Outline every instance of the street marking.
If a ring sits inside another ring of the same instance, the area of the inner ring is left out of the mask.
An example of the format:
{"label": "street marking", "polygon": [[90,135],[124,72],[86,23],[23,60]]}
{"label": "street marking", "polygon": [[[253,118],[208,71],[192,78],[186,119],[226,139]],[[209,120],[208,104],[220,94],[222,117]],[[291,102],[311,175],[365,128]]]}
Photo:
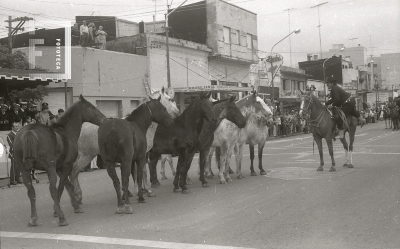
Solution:
{"label": "street marking", "polygon": [[[0,236],[3,238],[14,238],[37,239],[60,240],[65,241],[86,242],[93,243],[106,244],[119,245],[136,246],[154,248],[186,249],[188,248],[195,249],[247,249],[244,247],[221,246],[215,245],[207,245],[184,243],[164,242],[160,241],[140,240],[131,239],[115,238],[92,236],[75,235],[65,234],[59,234],[39,233],[17,232],[7,232],[1,231]],[[246,248],[249,249],[255,249],[253,248]]]}
{"label": "street marking", "polygon": [[329,172],[329,169],[324,169],[327,171],[318,171],[314,168],[289,167],[284,167],[282,168],[278,168],[270,169],[271,172],[266,175],[265,176],[265,177],[285,180],[308,180],[317,179],[330,178],[334,176],[339,175],[347,174],[353,171],[349,170],[338,173]]}

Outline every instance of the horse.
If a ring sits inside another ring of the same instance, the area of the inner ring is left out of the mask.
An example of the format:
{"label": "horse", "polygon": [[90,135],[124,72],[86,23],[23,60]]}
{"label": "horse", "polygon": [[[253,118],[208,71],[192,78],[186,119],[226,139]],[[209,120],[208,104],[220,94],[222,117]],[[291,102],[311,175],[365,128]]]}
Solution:
{"label": "horse", "polygon": [[[116,213],[119,214],[125,213],[130,215],[133,211],[130,205],[128,192],[129,182],[129,176],[132,174],[133,179],[136,179],[133,168],[136,163],[137,171],[137,178],[139,202],[144,202],[142,185],[143,177],[143,169],[146,163],[147,140],[146,135],[148,129],[153,121],[168,127],[172,125],[173,121],[166,109],[160,102],[161,98],[146,102],[140,106],[124,119],[109,119],[105,121],[99,126],[98,135],[98,141],[100,153],[109,175],[113,182],[117,195],[118,205]],[[115,169],[115,163],[120,163],[123,196],[121,197],[121,185]]]}
{"label": "horse", "polygon": [[399,129],[399,108],[396,104],[392,106],[390,112],[390,117],[393,123],[393,131],[394,131]]}
{"label": "horse", "polygon": [[[219,167],[220,184],[224,184],[232,181],[229,175],[229,160],[227,160],[232,152],[234,146],[242,136],[246,136],[246,128],[249,123],[248,121],[251,114],[257,114],[260,116],[268,117],[272,115],[272,111],[258,95],[255,90],[253,93],[237,101],[236,104],[246,120],[246,126],[242,129],[237,126],[228,120],[223,120],[215,131],[214,134],[214,139],[209,153],[206,160],[205,174],[207,178],[212,178],[213,174],[211,170],[211,159],[213,154],[218,146],[221,153],[217,155],[217,159]],[[236,172],[238,175],[238,179],[243,178],[240,172]],[[248,139],[244,139],[243,144]]]}
{"label": "horse", "polygon": [[[53,124],[49,126],[41,124],[32,124],[22,127],[16,135],[14,143],[15,160],[15,164],[20,170],[22,174],[24,184],[28,190],[31,206],[31,218],[28,224],[30,227],[37,226],[36,197],[35,190],[32,185],[31,172],[32,169],[46,171],[49,179],[51,196],[54,202],[55,215],[59,217],[58,226],[64,226],[69,225],[60,206],[60,200],[65,185],[70,196],[72,205],[74,206],[76,212],[80,212],[79,207],[75,200],[73,186],[68,178],[72,170],[73,163],[76,159],[78,155],[78,138],[80,134],[82,125],[85,121],[98,125],[102,123],[106,118],[96,107],[86,100],[80,95],[79,100],[69,107],[63,115]],[[57,180],[57,174],[60,178],[58,190],[56,186]]]}
{"label": "horse", "polygon": [[[302,117],[304,113],[310,112],[309,115],[310,118],[309,123],[312,128],[313,137],[318,146],[320,158],[320,165],[316,171],[323,171],[324,162],[323,157],[322,138],[325,138],[328,148],[332,163],[332,165],[329,171],[332,172],[336,171],[335,165],[335,161],[333,153],[333,143],[334,133],[336,126],[336,122],[331,118],[331,114],[327,106],[322,105],[322,104],[315,95],[313,95],[311,91],[301,96],[301,104],[299,114]],[[350,144],[348,144],[345,137],[340,139],[344,148],[346,156],[346,162],[343,167],[353,168],[352,159],[353,144],[354,142],[356,129],[358,121],[355,117],[348,115],[344,123],[345,135],[348,131],[350,140]]]}
{"label": "horse", "polygon": [[188,192],[185,185],[186,179],[186,168],[190,159],[191,155],[195,153],[200,141],[200,134],[205,120],[211,123],[216,123],[217,119],[212,108],[212,104],[209,99],[211,93],[201,93],[175,120],[174,125],[168,129],[162,126],[158,126],[155,135],[152,148],[148,153],[148,161],[150,172],[150,177],[151,187],[156,187],[160,186],[157,176],[156,165],[161,154],[170,154],[174,156],[179,156],[177,170],[174,181],[174,189],[179,189],[179,185],[184,193]]}
{"label": "horse", "polygon": [[[98,130],[99,126],[94,124],[88,123],[84,123],[78,140],[78,156],[75,162],[74,162],[72,171],[69,177],[71,182],[74,186],[75,194],[75,198],[79,205],[82,205],[82,191],[79,182],[78,178],[79,174],[94,158],[100,154],[98,142]],[[174,118],[180,113],[177,107],[175,102],[171,100],[171,97],[166,94],[164,87],[161,90],[153,93],[149,97],[149,99],[155,99],[161,97],[161,102],[166,108],[168,113]],[[154,121],[146,133],[148,150],[151,148],[154,135],[157,125]],[[149,193],[147,194],[150,196],[153,194]]]}

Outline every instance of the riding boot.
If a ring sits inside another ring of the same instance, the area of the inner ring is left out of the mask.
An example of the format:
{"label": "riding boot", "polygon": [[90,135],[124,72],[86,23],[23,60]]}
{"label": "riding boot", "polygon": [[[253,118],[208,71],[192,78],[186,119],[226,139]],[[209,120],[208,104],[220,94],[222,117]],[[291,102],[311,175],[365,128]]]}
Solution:
{"label": "riding boot", "polygon": [[338,134],[338,138],[341,139],[343,139],[345,134],[344,135],[344,130],[342,129],[340,129]]}
{"label": "riding boot", "polygon": [[363,127],[366,122],[366,121],[361,115],[360,117],[359,115],[358,120],[360,123],[361,127]]}

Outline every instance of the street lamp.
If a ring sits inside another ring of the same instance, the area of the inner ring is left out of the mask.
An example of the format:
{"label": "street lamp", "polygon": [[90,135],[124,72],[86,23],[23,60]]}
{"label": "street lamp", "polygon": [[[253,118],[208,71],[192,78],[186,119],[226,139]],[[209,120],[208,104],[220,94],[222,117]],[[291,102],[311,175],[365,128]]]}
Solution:
{"label": "street lamp", "polygon": [[340,52],[345,50],[345,48],[343,47],[341,48],[333,55],[325,60],[324,59],[323,66],[323,71],[324,83],[324,87],[325,103],[326,101],[326,82],[325,67],[325,62],[326,62],[333,57],[337,55],[336,54]]}
{"label": "street lamp", "polygon": [[[283,58],[284,57],[280,58],[282,56],[277,56],[273,57],[272,54],[273,48],[278,44],[288,37],[293,33],[298,34],[301,32],[301,29],[297,29],[291,32],[286,36],[276,43],[275,43],[271,49],[270,56],[269,54],[268,59],[266,58],[265,57],[266,61],[270,62],[271,66],[271,80],[270,84],[272,87],[272,100],[274,108],[273,113],[275,116],[275,103],[274,84],[274,80],[275,72],[273,72],[273,62],[278,61],[282,58],[282,62],[281,66],[283,63]],[[278,71],[277,69],[276,72]]]}

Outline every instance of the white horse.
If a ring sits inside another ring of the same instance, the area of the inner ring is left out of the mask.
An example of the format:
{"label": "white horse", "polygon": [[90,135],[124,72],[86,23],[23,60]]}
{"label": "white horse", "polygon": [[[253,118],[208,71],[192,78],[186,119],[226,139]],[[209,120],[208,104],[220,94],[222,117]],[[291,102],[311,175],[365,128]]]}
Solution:
{"label": "white horse", "polygon": [[[82,201],[82,191],[79,183],[78,176],[81,171],[99,154],[98,137],[98,132],[99,126],[88,123],[84,123],[82,127],[81,133],[78,142],[78,156],[76,161],[74,162],[72,171],[69,177],[71,182],[74,187],[76,201],[77,200],[81,205]],[[152,94],[151,98],[157,98],[161,96],[161,102],[166,108],[168,112],[173,119],[179,114],[179,110],[177,107],[175,102],[171,100],[171,97],[166,94],[164,86],[160,92],[156,92]],[[153,122],[149,128],[146,134],[147,140],[147,152],[151,149],[153,145],[153,140],[157,124]],[[153,195],[150,191],[149,196]]]}
{"label": "white horse", "polygon": [[[229,164],[227,159],[229,159],[235,145],[240,139],[246,137],[243,143],[247,141],[246,128],[248,127],[251,114],[258,114],[259,116],[270,117],[272,113],[271,109],[266,104],[254,91],[252,94],[237,101],[236,104],[241,111],[246,120],[247,123],[245,128],[241,129],[231,122],[225,119],[220,124],[214,133],[214,140],[206,161],[205,173],[207,178],[212,178],[211,165],[211,159],[216,147],[220,147],[220,153],[219,158],[217,157],[219,168],[219,175],[221,184],[232,181],[229,175]],[[241,172],[237,172],[239,180],[241,177]],[[240,140],[241,144],[242,140]]]}

